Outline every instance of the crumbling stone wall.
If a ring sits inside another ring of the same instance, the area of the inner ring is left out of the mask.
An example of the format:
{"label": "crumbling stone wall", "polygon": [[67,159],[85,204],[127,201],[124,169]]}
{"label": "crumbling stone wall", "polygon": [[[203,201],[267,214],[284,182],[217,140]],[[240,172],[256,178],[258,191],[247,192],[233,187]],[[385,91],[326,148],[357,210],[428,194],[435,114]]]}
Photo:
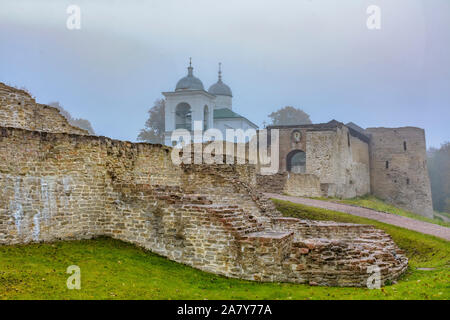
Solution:
{"label": "crumbling stone wall", "polygon": [[426,159],[426,151],[425,134],[423,129],[412,127],[403,127],[401,128],[370,128],[366,130],[371,135],[370,150],[371,169],[370,172],[372,193],[377,196],[401,208],[429,217],[433,217],[431,190],[427,168]]}
{"label": "crumbling stone wall", "polygon": [[160,145],[136,144],[100,137],[88,136],[84,130],[70,126],[55,108],[37,104],[26,92],[0,84],[0,244],[4,245],[64,239],[82,239],[105,235],[136,244],[174,260],[206,271],[231,277],[262,281],[277,281],[344,286],[365,286],[368,277],[367,268],[374,265],[381,267],[381,283],[397,278],[407,267],[407,260],[391,239],[383,232],[367,226],[333,223],[322,223],[281,217],[272,203],[257,191],[257,178],[254,167],[249,165],[173,165],[170,154],[171,149]]}
{"label": "crumbling stone wall", "polygon": [[61,115],[58,109],[46,105],[38,104],[27,92],[6,85],[0,82],[0,126],[5,127],[10,127],[21,128],[31,130],[53,132],[59,132],[79,134],[89,134],[86,130],[70,125],[65,117]]}
{"label": "crumbling stone wall", "polygon": [[335,286],[367,286],[367,273],[370,267],[377,265],[380,269],[381,283],[385,283],[388,279],[397,278],[406,270],[407,261],[402,251],[395,247],[390,236],[383,232],[371,226],[328,222],[313,222],[290,218],[279,217],[272,219],[272,229],[280,231],[294,231],[290,259],[284,263],[289,264],[295,261],[290,267],[289,279],[298,277],[298,282],[302,282],[301,279],[307,278],[310,285],[323,285],[328,282]]}
{"label": "crumbling stone wall", "polygon": [[306,197],[320,197],[323,195],[321,189],[320,181],[317,176],[309,174],[300,174],[285,172],[283,173],[279,173],[272,175],[257,175],[257,186],[259,191],[263,192],[285,194],[293,196]]}
{"label": "crumbling stone wall", "polygon": [[249,165],[173,165],[170,155],[171,149],[160,145],[136,144],[98,137],[59,133],[50,133],[0,127],[0,245],[64,239],[79,239],[105,235],[136,244],[174,260],[206,271],[231,277],[262,281],[278,281],[343,286],[365,286],[368,277],[367,266],[378,265],[382,270],[382,283],[389,279],[396,279],[407,267],[407,259],[386,234],[371,227],[336,223],[323,223],[282,218],[271,203],[257,191],[255,169]]}
{"label": "crumbling stone wall", "polygon": [[285,185],[284,192],[289,195],[303,197],[318,197],[322,196],[320,185],[320,181],[318,177],[314,175],[308,174],[298,174],[288,173],[288,178]]}

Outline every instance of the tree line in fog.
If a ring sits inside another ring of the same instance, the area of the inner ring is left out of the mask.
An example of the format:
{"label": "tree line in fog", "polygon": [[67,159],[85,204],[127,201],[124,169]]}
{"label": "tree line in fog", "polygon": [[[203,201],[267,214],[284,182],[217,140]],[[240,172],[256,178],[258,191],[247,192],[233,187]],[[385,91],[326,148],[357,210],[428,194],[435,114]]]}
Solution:
{"label": "tree line in fog", "polygon": [[430,148],[427,153],[428,158],[427,160],[433,200],[433,207],[435,211],[450,213],[450,142],[445,142],[439,149],[435,148]]}

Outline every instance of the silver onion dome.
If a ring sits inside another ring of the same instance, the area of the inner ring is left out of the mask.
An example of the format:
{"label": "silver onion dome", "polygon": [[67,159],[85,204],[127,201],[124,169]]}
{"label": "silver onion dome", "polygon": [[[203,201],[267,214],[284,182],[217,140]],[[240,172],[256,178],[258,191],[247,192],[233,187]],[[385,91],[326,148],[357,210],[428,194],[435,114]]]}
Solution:
{"label": "silver onion dome", "polygon": [[219,70],[218,81],[209,88],[208,91],[209,93],[217,96],[218,95],[228,96],[232,97],[232,92],[229,86],[222,82],[222,74],[221,69],[221,65],[219,62]]}
{"label": "silver onion dome", "polygon": [[188,69],[188,75],[179,80],[176,86],[176,87],[175,91],[184,90],[204,90],[204,87],[202,81],[194,76],[193,73],[193,69],[191,61],[190,62]]}

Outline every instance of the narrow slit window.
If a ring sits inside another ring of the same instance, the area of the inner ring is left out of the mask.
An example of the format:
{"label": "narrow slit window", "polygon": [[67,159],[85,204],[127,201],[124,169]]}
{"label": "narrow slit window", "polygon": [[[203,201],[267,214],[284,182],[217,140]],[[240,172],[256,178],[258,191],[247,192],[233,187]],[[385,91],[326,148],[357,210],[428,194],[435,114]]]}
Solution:
{"label": "narrow slit window", "polygon": [[386,161],[385,165],[386,169],[389,169],[389,161]]}
{"label": "narrow slit window", "polygon": [[411,184],[410,183],[410,179],[408,177],[406,180],[407,185]]}
{"label": "narrow slit window", "polygon": [[405,140],[403,143],[404,152],[405,151],[407,151],[407,144]]}
{"label": "narrow slit window", "polygon": [[348,143],[348,147],[350,147],[351,146],[350,141],[350,135],[351,134],[347,133]]}

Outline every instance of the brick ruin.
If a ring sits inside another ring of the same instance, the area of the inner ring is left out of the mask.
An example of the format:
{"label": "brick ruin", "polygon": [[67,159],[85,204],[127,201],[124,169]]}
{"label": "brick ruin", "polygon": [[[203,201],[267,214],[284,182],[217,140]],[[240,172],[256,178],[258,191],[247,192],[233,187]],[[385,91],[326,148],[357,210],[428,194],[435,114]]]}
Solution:
{"label": "brick ruin", "polygon": [[29,130],[52,132],[68,132],[83,135],[89,134],[86,130],[70,125],[64,116],[60,114],[58,109],[50,106],[37,103],[31,95],[23,90],[14,88],[6,85],[0,82],[0,125],[4,127],[10,127],[21,128]]}
{"label": "brick ruin", "polygon": [[316,175],[310,174],[298,174],[287,172],[283,172],[271,175],[265,175],[257,174],[257,184],[259,191],[267,193],[287,194],[292,196],[305,197],[320,197],[324,195],[321,189],[320,179]]}
{"label": "brick ruin", "polygon": [[[209,272],[229,277],[260,281],[274,281],[333,286],[367,286],[368,267],[379,266],[381,274],[381,283],[398,278],[407,269],[407,259],[388,234],[371,226],[329,222],[310,221],[283,217],[257,188],[256,167],[249,165],[174,165],[171,160],[171,149],[165,146],[119,141],[103,137],[88,136],[69,126],[52,110],[55,125],[64,132],[50,132],[35,129],[47,126],[37,122],[27,129],[25,121],[21,127],[10,122],[14,117],[0,117],[0,244],[7,245],[33,242],[91,238],[103,235],[130,242],[175,261]],[[21,101],[28,94],[3,87],[0,93],[0,110],[11,109],[12,101]],[[28,108],[34,109],[30,102]]]}

